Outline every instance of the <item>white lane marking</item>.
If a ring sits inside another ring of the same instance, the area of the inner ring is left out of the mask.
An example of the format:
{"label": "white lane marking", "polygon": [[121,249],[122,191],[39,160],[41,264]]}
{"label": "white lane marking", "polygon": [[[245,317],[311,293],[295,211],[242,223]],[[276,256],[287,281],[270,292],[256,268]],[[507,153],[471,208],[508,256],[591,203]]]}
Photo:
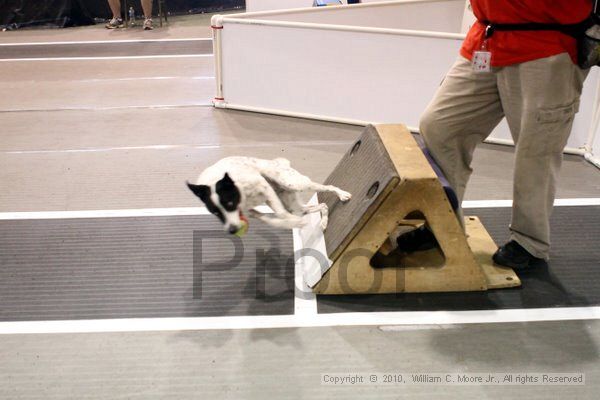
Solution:
{"label": "white lane marking", "polygon": [[[177,208],[156,208],[134,209],[94,210],[60,211],[52,211],[0,212],[0,220],[49,219],[74,218],[101,218],[124,217],[142,217],[184,215],[207,215],[208,211],[203,207],[179,207]],[[589,206],[600,205],[600,198],[576,198],[572,199],[557,199],[554,206]],[[494,200],[490,201],[478,201],[471,208],[500,207],[510,207],[511,202],[499,203]],[[257,210],[264,213],[269,213],[273,211],[267,206],[258,206]]]}
{"label": "white lane marking", "polygon": [[[464,208],[497,208],[512,207],[512,200],[476,200],[474,201],[463,201],[462,206]],[[600,205],[600,198],[569,198],[565,199],[555,199],[554,206],[591,206]]]}
{"label": "white lane marking", "polygon": [[[191,77],[177,76],[163,76],[159,77],[141,77],[119,78],[113,78],[93,79],[71,80],[68,82],[95,82],[118,81],[129,81],[152,80],[215,80],[215,76],[195,76]],[[38,82],[36,81],[30,81],[33,82]]]}
{"label": "white lane marking", "polygon": [[[317,305],[316,296],[306,284],[304,278],[304,273],[307,263],[314,262],[318,262],[314,257],[306,256],[302,257],[298,257],[302,249],[306,248],[300,229],[293,229],[294,250],[295,262],[294,315],[298,318],[311,318],[317,314]],[[309,226],[320,231],[319,225],[320,221],[320,214],[316,213],[312,213],[304,217]],[[322,246],[317,250],[322,254],[326,254],[324,239],[321,232]],[[317,204],[317,197],[315,193],[307,204],[313,205]],[[307,227],[301,228],[306,229]]]}
{"label": "white lane marking", "polygon": [[386,332],[399,332],[412,331],[433,330],[440,330],[455,329],[459,326],[455,325],[387,325],[378,327],[380,330]]}
{"label": "white lane marking", "polygon": [[66,333],[136,332],[159,331],[256,329],[346,326],[388,326],[411,325],[439,325],[485,323],[498,323],[579,320],[600,319],[600,307],[555,308],[463,311],[429,311],[350,313],[317,314],[309,317],[292,315],[276,316],[201,317],[179,318],[137,318],[121,319],[0,322],[0,334],[33,334]]}
{"label": "white lane marking", "polygon": [[142,39],[120,40],[106,40],[84,41],[67,41],[45,42],[26,42],[20,43],[16,42],[10,43],[0,43],[0,47],[27,46],[61,45],[92,44],[102,44],[125,43],[135,43],[158,42],[167,42],[190,41],[212,41],[212,38],[182,38],[178,39],[174,38],[169,38],[167,39]]}
{"label": "white lane marking", "polygon": [[181,58],[190,58],[213,57],[212,53],[208,54],[187,54],[165,55],[130,56],[109,56],[87,57],[58,57],[36,58],[12,58],[0,59],[0,62],[17,62],[40,61],[75,61],[98,60],[125,60],[148,59],[158,59]]}
{"label": "white lane marking", "polygon": [[136,146],[112,147],[100,148],[78,149],[44,150],[22,150],[0,151],[1,154],[31,154],[64,153],[85,153],[96,152],[140,150],[165,150],[180,149],[184,148],[189,149],[201,149],[236,148],[276,147],[289,145],[306,146],[318,146],[341,145],[347,145],[353,143],[348,141],[287,141],[273,142],[266,143],[262,142],[258,143],[230,144],[216,144],[196,145],[192,144],[174,145],[158,145]]}
{"label": "white lane marking", "polygon": [[512,207],[512,200],[466,200],[461,203],[462,208],[497,208]]}
{"label": "white lane marking", "polygon": [[138,105],[119,106],[99,107],[69,107],[50,109],[0,109],[0,113],[34,112],[45,112],[68,111],[101,111],[127,109],[166,109],[175,108],[198,107],[213,107],[208,101],[205,103],[175,104]]}
{"label": "white lane marking", "polygon": [[[216,78],[213,76],[195,76],[191,77],[179,76],[160,76],[156,77],[140,77],[118,78],[104,78],[82,79],[69,79],[68,83],[94,83],[101,82],[124,81],[133,81],[156,80],[213,80]],[[15,83],[23,84],[39,84],[40,80],[20,80]],[[64,84],[62,81],[58,81],[60,84]],[[52,81],[48,81],[45,83],[52,83]]]}
{"label": "white lane marking", "polygon": [[221,145],[151,145],[147,146],[134,146],[116,147],[102,148],[80,149],[52,150],[35,150],[13,151],[4,151],[0,152],[4,154],[38,154],[61,153],[89,153],[113,151],[147,150],[167,150],[185,148],[212,149],[216,149],[222,147]]}
{"label": "white lane marking", "polygon": [[[151,217],[172,216],[195,215],[208,215],[210,214],[205,207],[180,207],[178,208],[156,208],[134,209],[96,210],[60,211],[21,212],[6,212],[0,213],[0,220],[21,220],[44,219],[67,219],[90,218],[105,218],[128,217]],[[256,207],[257,211],[264,213],[270,213],[273,211],[267,206]]]}

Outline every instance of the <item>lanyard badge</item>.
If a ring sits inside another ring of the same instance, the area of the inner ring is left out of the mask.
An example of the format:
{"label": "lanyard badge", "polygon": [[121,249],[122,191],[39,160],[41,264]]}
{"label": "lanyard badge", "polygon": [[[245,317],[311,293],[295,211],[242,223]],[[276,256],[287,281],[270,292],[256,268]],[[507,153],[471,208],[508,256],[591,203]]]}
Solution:
{"label": "lanyard badge", "polygon": [[488,40],[492,35],[494,30],[492,25],[487,25],[485,32],[485,37],[482,43],[480,50],[473,52],[472,63],[472,67],[474,72],[482,73],[486,73],[491,72],[491,58],[492,54],[488,49]]}

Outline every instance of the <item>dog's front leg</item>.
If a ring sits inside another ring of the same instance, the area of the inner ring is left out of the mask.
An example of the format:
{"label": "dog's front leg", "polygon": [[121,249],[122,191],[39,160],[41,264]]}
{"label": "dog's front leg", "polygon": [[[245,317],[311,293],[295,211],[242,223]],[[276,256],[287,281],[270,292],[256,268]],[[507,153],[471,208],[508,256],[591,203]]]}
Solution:
{"label": "dog's front leg", "polygon": [[296,221],[291,221],[286,219],[282,219],[277,217],[272,214],[264,214],[259,212],[255,210],[249,210],[248,213],[250,216],[260,220],[265,223],[274,227],[284,229],[291,229],[298,228],[304,225],[304,223],[300,218],[300,224]]}
{"label": "dog's front leg", "polygon": [[311,182],[307,184],[305,190],[313,190],[317,192],[331,192],[335,193],[342,202],[345,202],[351,199],[352,195],[350,193],[332,185],[324,185],[316,183],[311,181]]}
{"label": "dog's front leg", "polygon": [[350,193],[332,185],[325,185],[317,183],[312,181],[306,177],[302,177],[302,179],[297,179],[297,180],[288,182],[286,185],[282,185],[288,190],[291,190],[299,192],[308,192],[312,191],[319,192],[330,192],[335,193],[342,202],[345,202],[351,199],[352,195]]}

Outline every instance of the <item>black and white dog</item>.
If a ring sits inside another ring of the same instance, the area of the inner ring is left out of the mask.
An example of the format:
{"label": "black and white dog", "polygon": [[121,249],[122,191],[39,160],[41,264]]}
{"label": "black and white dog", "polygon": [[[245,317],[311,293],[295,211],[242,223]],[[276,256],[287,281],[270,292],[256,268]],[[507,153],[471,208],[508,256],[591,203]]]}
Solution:
{"label": "black and white dog", "polygon": [[[280,228],[291,229],[303,226],[302,215],[314,212],[321,212],[321,227],[325,229],[328,222],[328,210],[326,204],[308,205],[303,204],[299,196],[303,192],[333,192],[344,202],[351,198],[351,194],[334,186],[315,183],[291,167],[288,160],[281,158],[266,160],[248,157],[228,157],[219,161],[202,172],[195,184],[187,183],[191,191],[203,201],[209,211],[220,219],[226,231],[233,234],[241,228],[244,212],[270,225]],[[264,214],[259,212],[253,208],[266,203],[273,210],[273,214]]]}

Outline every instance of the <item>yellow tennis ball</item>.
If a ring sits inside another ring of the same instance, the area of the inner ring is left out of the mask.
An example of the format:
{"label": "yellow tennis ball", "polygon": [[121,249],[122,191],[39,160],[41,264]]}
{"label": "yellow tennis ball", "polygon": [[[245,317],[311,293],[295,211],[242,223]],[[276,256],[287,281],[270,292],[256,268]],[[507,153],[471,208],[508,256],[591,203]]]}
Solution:
{"label": "yellow tennis ball", "polygon": [[242,222],[241,226],[235,234],[237,236],[241,238],[241,237],[245,235],[248,230],[249,226],[249,223],[247,219],[244,218],[240,220]]}

